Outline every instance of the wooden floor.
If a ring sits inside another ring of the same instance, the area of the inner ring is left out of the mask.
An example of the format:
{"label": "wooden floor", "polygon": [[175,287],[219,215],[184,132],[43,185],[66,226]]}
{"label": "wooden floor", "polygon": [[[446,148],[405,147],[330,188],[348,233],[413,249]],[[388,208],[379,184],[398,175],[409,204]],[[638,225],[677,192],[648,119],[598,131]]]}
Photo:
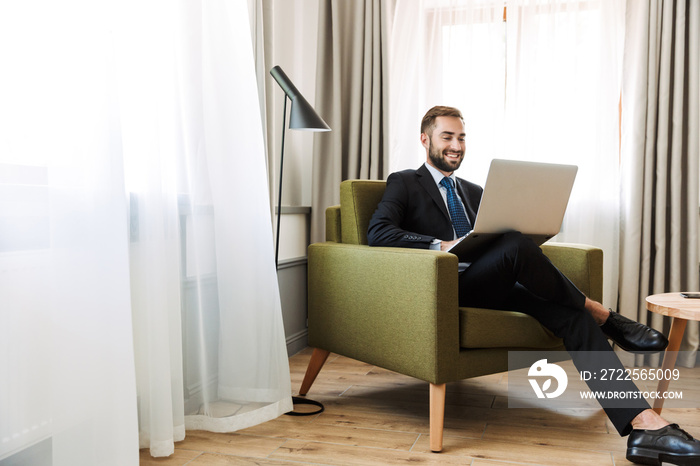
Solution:
{"label": "wooden floor", "polygon": [[[152,458],[146,449],[141,451],[141,466],[162,465],[288,465],[309,464],[332,465],[391,465],[404,464],[489,466],[538,465],[630,465],[625,459],[626,440],[620,437],[600,409],[563,409],[558,411],[507,407],[507,374],[491,375],[447,385],[444,451],[438,454],[430,452],[428,440],[428,384],[420,381],[343,357],[331,355],[307,397],[323,402],[326,411],[319,415],[304,417],[282,416],[267,423],[234,433],[222,434],[190,430],[185,440],[176,444],[175,454],[167,458]],[[664,409],[664,418],[678,423],[696,437],[700,437],[700,409],[693,408]],[[671,384],[671,390],[683,390],[685,397],[700,397],[700,369],[681,369],[681,379]],[[292,389],[297,391],[312,351],[306,350],[290,358]]]}

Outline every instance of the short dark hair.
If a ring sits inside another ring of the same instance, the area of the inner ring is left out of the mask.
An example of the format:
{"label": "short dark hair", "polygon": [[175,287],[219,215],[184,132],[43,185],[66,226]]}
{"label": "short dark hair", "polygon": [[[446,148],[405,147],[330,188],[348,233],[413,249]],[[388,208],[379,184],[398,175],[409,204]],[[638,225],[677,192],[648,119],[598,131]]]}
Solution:
{"label": "short dark hair", "polygon": [[433,106],[424,116],[421,123],[421,133],[431,134],[436,124],[436,119],[441,116],[456,117],[460,118],[464,124],[464,120],[463,117],[459,109],[447,106]]}

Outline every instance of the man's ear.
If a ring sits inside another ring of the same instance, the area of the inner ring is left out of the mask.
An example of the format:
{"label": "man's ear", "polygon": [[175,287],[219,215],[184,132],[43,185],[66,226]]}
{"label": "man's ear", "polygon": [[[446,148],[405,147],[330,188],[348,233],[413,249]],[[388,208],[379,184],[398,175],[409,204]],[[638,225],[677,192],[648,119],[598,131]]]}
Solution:
{"label": "man's ear", "polygon": [[426,150],[429,150],[430,140],[429,136],[425,133],[421,133],[420,137],[421,143]]}

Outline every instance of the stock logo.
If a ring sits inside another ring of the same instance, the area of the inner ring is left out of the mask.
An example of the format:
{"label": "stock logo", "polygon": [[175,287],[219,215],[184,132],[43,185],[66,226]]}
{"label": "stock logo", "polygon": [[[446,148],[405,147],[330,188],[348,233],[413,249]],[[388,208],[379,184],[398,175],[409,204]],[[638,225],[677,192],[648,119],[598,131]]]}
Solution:
{"label": "stock logo", "polygon": [[[528,372],[528,377],[536,377],[528,379],[538,398],[555,398],[561,395],[566,389],[568,382],[568,378],[565,371],[558,365],[547,362],[547,359],[542,359],[535,362],[530,368]],[[553,378],[557,382],[556,389],[552,391],[548,391],[552,388],[552,382]],[[542,379],[542,385],[539,384],[538,379]]]}

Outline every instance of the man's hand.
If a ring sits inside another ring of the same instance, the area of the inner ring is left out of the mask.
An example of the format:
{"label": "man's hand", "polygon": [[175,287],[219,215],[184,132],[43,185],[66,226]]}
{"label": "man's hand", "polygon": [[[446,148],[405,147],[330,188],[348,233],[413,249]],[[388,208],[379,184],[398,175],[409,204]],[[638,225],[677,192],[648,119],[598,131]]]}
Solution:
{"label": "man's hand", "polygon": [[458,239],[459,240],[446,241],[442,241],[441,244],[441,251],[447,251],[460,240]]}

